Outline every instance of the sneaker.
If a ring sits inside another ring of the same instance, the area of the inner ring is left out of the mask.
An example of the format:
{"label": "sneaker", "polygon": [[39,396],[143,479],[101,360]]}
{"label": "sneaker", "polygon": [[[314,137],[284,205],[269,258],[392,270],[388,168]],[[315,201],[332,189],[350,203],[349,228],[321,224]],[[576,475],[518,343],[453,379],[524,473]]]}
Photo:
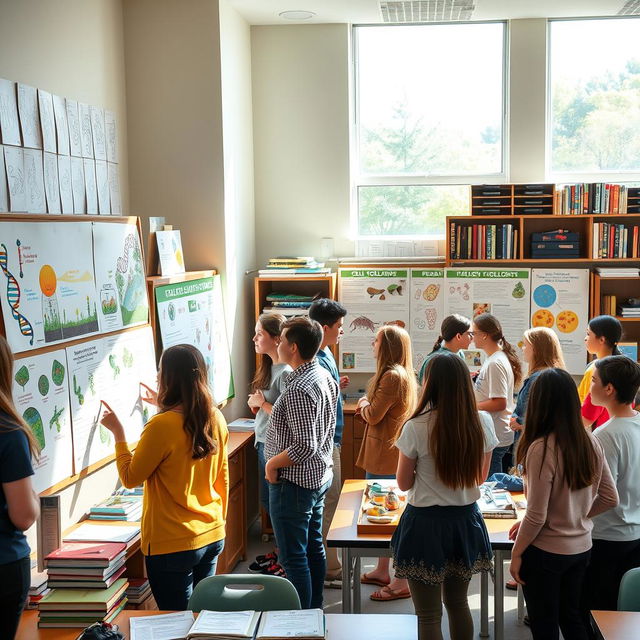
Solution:
{"label": "sneaker", "polygon": [[277,555],[274,551],[266,554],[257,556],[254,562],[251,563],[248,568],[249,571],[255,573],[262,573],[273,563],[277,563]]}
{"label": "sneaker", "polygon": [[524,625],[529,626],[530,626],[530,622],[529,617],[528,615],[524,615],[523,619],[522,621]]}
{"label": "sneaker", "polygon": [[263,574],[276,576],[286,578],[286,574],[284,568],[274,560],[269,566],[262,571]]}

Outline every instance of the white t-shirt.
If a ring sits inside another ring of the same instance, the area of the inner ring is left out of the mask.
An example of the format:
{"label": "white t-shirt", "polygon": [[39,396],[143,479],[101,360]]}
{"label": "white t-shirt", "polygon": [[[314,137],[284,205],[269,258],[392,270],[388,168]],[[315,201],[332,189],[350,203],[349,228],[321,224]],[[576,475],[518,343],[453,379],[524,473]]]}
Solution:
{"label": "white t-shirt", "polygon": [[592,538],[611,541],[632,541],[640,539],[640,414],[636,413],[634,417],[626,418],[613,418],[595,430],[594,435],[601,444],[619,494],[619,505],[593,518]]}
{"label": "white t-shirt", "polygon": [[[435,462],[429,450],[429,435],[434,416],[432,412],[426,412],[406,422],[395,445],[406,457],[417,459],[415,481],[407,496],[409,504],[416,507],[441,506],[462,506],[474,503],[480,498],[479,488],[475,487],[454,490],[444,485],[436,473]],[[490,416],[486,411],[479,412],[484,438],[484,453],[493,450],[498,443],[494,433],[493,423]]]}
{"label": "white t-shirt", "polygon": [[514,378],[512,369],[507,357],[500,349],[486,359],[475,381],[475,395],[478,402],[484,401],[493,398],[506,398],[506,408],[502,411],[488,413],[492,419],[499,447],[506,447],[512,444],[514,440],[514,433],[509,426],[509,420],[515,406],[514,395]]}

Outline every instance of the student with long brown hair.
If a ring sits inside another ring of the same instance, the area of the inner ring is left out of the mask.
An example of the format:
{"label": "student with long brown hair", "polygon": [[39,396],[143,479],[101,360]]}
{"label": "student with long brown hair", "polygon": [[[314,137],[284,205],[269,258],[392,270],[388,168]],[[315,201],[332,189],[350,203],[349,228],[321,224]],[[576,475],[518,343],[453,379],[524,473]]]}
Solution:
{"label": "student with long brown hair", "polygon": [[478,486],[486,476],[493,448],[497,443],[491,418],[486,412],[478,412],[468,369],[460,358],[451,353],[437,355],[428,362],[421,399],[411,418],[404,426],[396,444],[400,454],[396,477],[400,489],[408,490],[407,505],[391,541],[396,576],[407,578],[418,618],[420,640],[441,640],[442,600],[447,608],[451,640],[470,640],[473,636],[473,624],[467,597],[469,582],[474,573],[491,569],[491,549],[485,524],[476,502],[480,496]]}
{"label": "student with long brown hair", "polygon": [[[255,444],[258,462],[258,479],[260,490],[260,502],[265,512],[269,515],[269,490],[265,475],[265,466],[264,447],[267,428],[273,407],[283,390],[286,377],[292,370],[290,366],[279,361],[278,348],[282,327],[286,320],[282,314],[270,313],[260,315],[256,323],[253,340],[255,351],[260,357],[259,364],[251,385],[251,393],[248,398],[248,405],[255,414]],[[269,575],[284,576],[284,571],[278,563],[277,550],[257,556],[255,560],[249,567],[250,571],[264,573]]]}
{"label": "student with long brown hair", "polygon": [[165,610],[185,610],[194,586],[202,579],[214,574],[218,557],[223,548],[228,500],[228,465],[226,447],[229,436],[225,419],[215,406],[209,388],[205,362],[200,352],[192,345],[182,344],[168,348],[161,355],[157,401],[160,412],[147,423],[134,453],[130,451],[121,422],[107,405],[101,421],[114,435],[118,473],[123,486],[131,488],[144,482],[144,491],[141,536],[141,547],[151,588],[158,607]]}
{"label": "student with long brown hair", "polygon": [[31,479],[33,473],[32,460],[39,456],[39,446],[32,432],[14,406],[12,394],[13,372],[13,355],[4,337],[0,336],[0,480],[1,484],[0,499],[0,638],[11,640],[15,635],[30,585],[30,548],[24,533],[39,517],[39,500],[34,491]]}
{"label": "student with long brown hair", "polygon": [[475,393],[478,409],[489,412],[494,424],[495,434],[500,444],[493,450],[489,474],[507,471],[510,464],[503,464],[503,458],[507,455],[514,440],[514,434],[510,427],[510,417],[514,407],[514,388],[518,387],[522,376],[521,365],[515,350],[505,338],[500,323],[496,317],[488,313],[483,313],[474,318],[472,326],[475,346],[485,352],[488,356],[481,368],[475,382]]}
{"label": "student with long brown hair", "polygon": [[[411,343],[409,335],[405,330],[394,325],[386,325],[378,329],[373,345],[373,351],[376,362],[376,372],[367,387],[367,394],[358,401],[357,408],[365,423],[365,428],[362,443],[356,464],[365,470],[367,479],[393,479],[397,467],[398,453],[394,443],[404,423],[413,410],[416,402],[417,385],[412,365]],[[378,585],[382,588],[371,595],[372,600],[392,600],[410,597],[406,581],[398,579],[390,580],[388,558],[379,558],[377,566],[372,572],[363,574],[361,583]]]}
{"label": "student with long brown hair", "polygon": [[510,568],[513,579],[523,586],[533,639],[558,638],[558,626],[566,639],[587,640],[587,628],[580,610],[581,592],[590,555],[592,522],[591,518],[616,506],[618,497],[601,445],[581,424],[579,397],[574,381],[565,370],[550,368],[541,372],[531,388],[525,419],[525,428],[517,449],[517,463],[522,465],[528,509],[523,520],[514,524],[509,533],[510,539],[515,539]]}

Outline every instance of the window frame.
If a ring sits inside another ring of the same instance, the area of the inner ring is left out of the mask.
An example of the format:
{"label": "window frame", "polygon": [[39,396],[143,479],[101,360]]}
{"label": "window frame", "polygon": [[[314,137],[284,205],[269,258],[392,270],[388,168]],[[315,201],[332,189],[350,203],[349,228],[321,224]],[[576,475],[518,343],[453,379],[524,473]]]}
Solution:
{"label": "window frame", "polygon": [[[351,27],[351,75],[353,84],[351,94],[352,110],[350,142],[351,152],[351,214],[350,219],[351,237],[356,240],[424,240],[443,239],[447,233],[445,229],[439,234],[422,234],[366,235],[359,233],[359,187],[384,186],[464,186],[491,183],[508,183],[509,148],[509,20],[488,20],[470,22],[436,22],[394,25],[384,24],[356,24]],[[360,156],[359,89],[358,30],[364,28],[416,27],[468,25],[497,24],[502,25],[502,78],[501,125],[502,129],[501,160],[501,171],[487,174],[415,175],[399,175],[393,174],[365,175],[360,172]]]}

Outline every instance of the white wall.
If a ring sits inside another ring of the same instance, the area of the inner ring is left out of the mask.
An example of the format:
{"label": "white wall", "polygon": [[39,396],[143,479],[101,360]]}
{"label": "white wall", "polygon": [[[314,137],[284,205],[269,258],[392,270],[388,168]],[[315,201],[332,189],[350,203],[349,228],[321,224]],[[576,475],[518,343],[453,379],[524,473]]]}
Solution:
{"label": "white wall", "polygon": [[[120,0],[28,0],[10,1],[4,0],[0,5],[0,77],[23,82],[59,95],[113,110],[117,116],[120,157],[120,176],[124,211],[128,211],[127,124],[124,69],[123,28],[122,5]],[[117,474],[114,465],[109,465],[62,492],[62,524],[65,528],[77,521],[98,498],[108,494],[117,487]],[[29,543],[35,551],[35,525],[28,533]]]}

